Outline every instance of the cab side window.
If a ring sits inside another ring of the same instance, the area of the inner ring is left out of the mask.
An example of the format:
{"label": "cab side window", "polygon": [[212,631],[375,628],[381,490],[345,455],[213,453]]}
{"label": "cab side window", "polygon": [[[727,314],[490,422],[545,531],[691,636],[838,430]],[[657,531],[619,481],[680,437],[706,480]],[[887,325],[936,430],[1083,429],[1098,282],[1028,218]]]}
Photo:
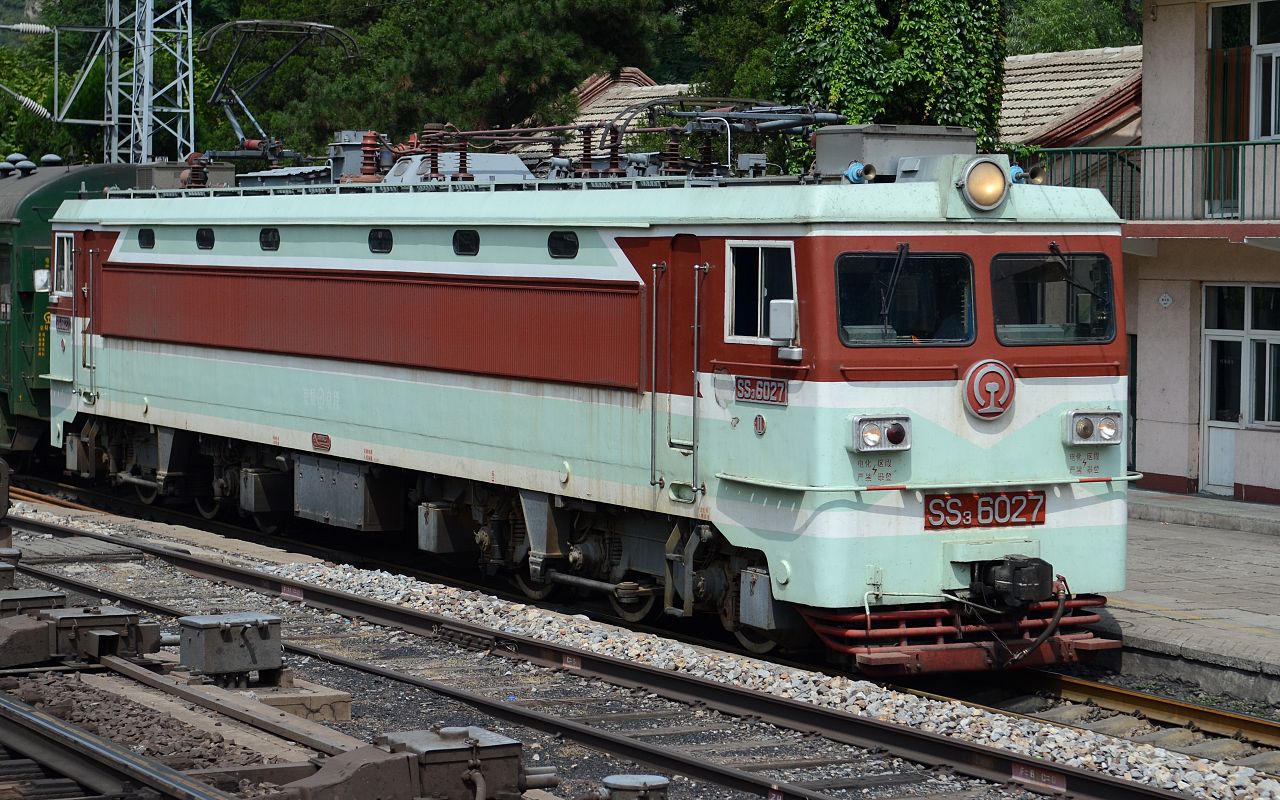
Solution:
{"label": "cab side window", "polygon": [[726,279],[726,342],[771,344],[768,334],[769,326],[770,300],[795,299],[794,254],[790,243],[731,243],[729,247],[728,272]]}
{"label": "cab side window", "polygon": [[54,293],[64,295],[71,294],[74,288],[73,247],[73,236],[69,234],[57,234],[55,238],[54,279]]}

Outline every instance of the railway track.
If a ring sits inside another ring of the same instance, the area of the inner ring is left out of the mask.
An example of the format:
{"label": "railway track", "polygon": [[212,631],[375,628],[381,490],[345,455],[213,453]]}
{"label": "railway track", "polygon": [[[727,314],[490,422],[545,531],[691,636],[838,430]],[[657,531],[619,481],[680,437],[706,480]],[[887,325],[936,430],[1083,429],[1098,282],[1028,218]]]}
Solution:
{"label": "railway track", "polygon": [[[1178,796],[1155,788],[998,749],[813,704],[744,689],[630,661],[606,657],[529,638],[496,634],[492,630],[415,610],[275,576],[252,569],[192,555],[169,546],[15,519],[22,528],[64,536],[85,536],[133,547],[199,577],[301,602],[334,613],[432,639],[446,639],[545,667],[555,667],[575,676],[597,678],[611,685],[642,689],[678,703],[709,711],[729,718],[750,719],[874,753],[883,752],[914,765],[912,778],[886,773],[844,781],[851,787],[870,790],[876,782],[908,784],[926,779],[930,770],[951,770],[966,777],[1042,792],[1067,792],[1079,798]],[[758,766],[762,760],[730,766],[710,762],[708,753],[684,744],[656,748],[640,736],[612,733],[591,722],[553,715],[501,699],[461,691],[447,684],[303,645],[292,645],[293,652],[452,697],[481,708],[495,717],[539,730],[551,730],[596,748],[649,764],[658,763],[673,771],[763,797],[824,797],[824,788],[788,783],[739,766]],[[59,574],[24,566],[24,572],[89,596],[103,596],[160,616],[187,612]],[[696,733],[707,726],[675,725],[663,734]],[[781,758],[778,768],[801,768],[798,758]]]}
{"label": "railway track", "polygon": [[1025,670],[1002,676],[998,685],[972,680],[967,687],[952,683],[934,691],[903,688],[924,696],[954,698],[998,712],[1003,712],[1147,743],[1190,755],[1226,761],[1280,775],[1280,722],[1130,689],[1080,677],[1039,670]]}
{"label": "railway track", "polygon": [[31,706],[5,692],[0,692],[0,797],[13,800],[144,800],[158,796],[178,800],[230,800],[234,798],[155,759],[137,754],[127,747],[79,728]]}
{"label": "railway track", "polygon": [[[1175,736],[1162,739],[1161,730],[1180,729],[1254,745],[1254,755],[1280,750],[1280,723],[1053,672],[1028,669],[1001,676],[998,689],[980,680],[968,680],[937,691],[924,691],[908,686],[894,686],[899,690],[937,699],[957,699],[995,711],[1032,717],[1086,730],[1092,723],[1121,736],[1140,730],[1151,742],[1177,750],[1197,745],[1204,739]],[[494,587],[422,570],[275,535],[266,538],[292,548],[301,546],[316,556],[342,563],[354,557],[369,568],[400,571],[406,574],[475,591],[495,593]],[[146,505],[56,482],[34,481],[52,491],[73,494],[100,502],[107,500],[179,522],[196,520],[194,516],[174,509]],[[16,487],[10,490],[15,498],[89,511],[100,509],[65,498]],[[633,629],[675,637],[690,643],[720,647],[733,646],[723,641],[714,642],[620,620],[607,612],[591,615],[623,624]],[[246,530],[220,521],[214,527],[232,536],[243,536]],[[813,663],[773,658],[784,665],[813,670]],[[497,591],[496,595],[525,603],[529,598]],[[1280,751],[1274,767],[1264,763],[1263,771],[1280,771]],[[1087,714],[1079,710],[1081,706],[1097,710]],[[983,688],[974,692],[974,683]],[[1237,755],[1250,756],[1242,750]]]}

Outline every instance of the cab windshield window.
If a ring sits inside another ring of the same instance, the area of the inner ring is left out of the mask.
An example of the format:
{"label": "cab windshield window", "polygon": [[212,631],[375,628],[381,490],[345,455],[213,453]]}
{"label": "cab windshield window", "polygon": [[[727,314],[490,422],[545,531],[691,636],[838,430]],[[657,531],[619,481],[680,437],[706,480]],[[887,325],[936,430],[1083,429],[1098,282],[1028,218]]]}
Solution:
{"label": "cab windshield window", "polygon": [[992,285],[996,335],[1003,345],[1102,343],[1114,340],[1115,328],[1111,266],[1106,256],[1099,254],[1065,254],[1055,248],[1037,254],[1001,254],[992,260]]}
{"label": "cab windshield window", "polygon": [[838,315],[840,337],[845,346],[876,345],[962,344],[972,342],[974,329],[972,265],[966,256],[955,254],[915,254],[902,244],[897,252],[855,253],[841,255],[836,262]]}

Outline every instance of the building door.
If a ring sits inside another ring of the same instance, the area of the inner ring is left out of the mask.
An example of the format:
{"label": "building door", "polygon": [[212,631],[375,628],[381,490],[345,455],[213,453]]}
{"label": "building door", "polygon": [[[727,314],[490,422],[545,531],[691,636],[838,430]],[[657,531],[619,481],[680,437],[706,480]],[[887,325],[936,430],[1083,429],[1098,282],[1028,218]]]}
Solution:
{"label": "building door", "polygon": [[1243,362],[1244,340],[1240,338],[1207,335],[1205,339],[1203,354],[1203,372],[1204,394],[1202,425],[1201,489],[1209,493],[1228,495],[1234,494],[1236,437],[1243,420],[1244,375]]}

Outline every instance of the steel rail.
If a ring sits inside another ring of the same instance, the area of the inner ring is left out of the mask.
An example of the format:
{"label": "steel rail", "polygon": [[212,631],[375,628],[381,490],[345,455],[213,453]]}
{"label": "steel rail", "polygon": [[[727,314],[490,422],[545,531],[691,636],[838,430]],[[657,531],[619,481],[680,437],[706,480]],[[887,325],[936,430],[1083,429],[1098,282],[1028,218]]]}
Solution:
{"label": "steel rail", "polygon": [[[457,638],[487,647],[494,652],[626,686],[646,688],[668,698],[703,705],[734,715],[755,717],[780,727],[817,733],[832,740],[865,748],[882,748],[908,761],[951,768],[961,774],[1002,784],[1011,782],[1042,793],[1067,792],[1075,797],[1102,800],[1139,797],[1171,798],[1183,795],[1100,773],[1050,762],[1000,749],[845,712],[525,637],[512,635],[453,619],[213,560],[129,537],[109,535],[12,517],[11,524],[61,535],[82,536],[125,545],[166,560],[183,570],[238,586],[290,599],[353,618],[426,636]],[[19,569],[54,583],[72,586],[89,594],[110,594],[97,587],[20,564]],[[117,594],[123,602],[148,610],[148,605]]]}
{"label": "steel rail", "polygon": [[1280,748],[1280,722],[1145,693],[1085,679],[1036,670],[1017,675],[1015,686],[1031,692],[1045,692],[1067,701],[1092,703],[1102,708],[1128,713],[1135,712],[1150,720],[1177,726],[1193,726],[1201,731],[1229,738],[1237,737],[1270,747]]}
{"label": "steel rail", "polygon": [[90,733],[26,704],[6,693],[0,691],[0,738],[9,747],[97,792],[115,795],[126,790],[131,782],[145,786],[165,797],[180,800],[234,800],[234,797],[153,759],[134,753],[125,746]]}
{"label": "steel rail", "polygon": [[[505,721],[568,738],[595,749],[720,786],[776,800],[835,800],[833,796],[730,767],[707,762],[699,756],[682,753],[621,734],[596,728],[574,721],[440,683],[306,646],[284,642],[286,651],[427,690],[472,706]],[[184,611],[30,566],[20,566],[20,570],[42,580],[93,596],[102,596],[152,614],[175,617],[184,616]]]}

